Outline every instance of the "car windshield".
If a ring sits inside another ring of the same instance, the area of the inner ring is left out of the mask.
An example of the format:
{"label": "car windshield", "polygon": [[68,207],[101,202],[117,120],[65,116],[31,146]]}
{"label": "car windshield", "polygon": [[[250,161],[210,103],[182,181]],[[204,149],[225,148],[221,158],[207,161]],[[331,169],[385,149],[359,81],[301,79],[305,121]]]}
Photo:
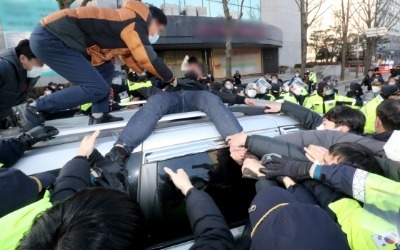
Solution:
{"label": "car windshield", "polygon": [[176,189],[172,183],[166,176],[163,169],[165,167],[169,167],[175,171],[180,168],[184,169],[190,177],[192,182],[196,188],[206,191],[214,200],[226,219],[231,228],[244,224],[248,215],[248,208],[255,195],[255,180],[242,179],[241,168],[230,156],[229,149],[223,149],[186,156],[164,161],[158,163],[157,170],[159,174],[157,188],[158,195],[161,205],[159,219],[154,223],[150,229],[153,243],[157,243],[193,234],[186,214],[184,196]]}

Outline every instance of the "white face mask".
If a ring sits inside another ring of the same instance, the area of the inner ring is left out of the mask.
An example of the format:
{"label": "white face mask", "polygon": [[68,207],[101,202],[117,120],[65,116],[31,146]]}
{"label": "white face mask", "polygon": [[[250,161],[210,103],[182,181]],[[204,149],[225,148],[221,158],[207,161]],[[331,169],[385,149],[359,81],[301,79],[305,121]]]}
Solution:
{"label": "white face mask", "polygon": [[315,129],[317,130],[325,130],[324,125],[322,124]]}
{"label": "white face mask", "polygon": [[155,33],[154,35],[148,37],[151,44],[155,44],[158,40],[159,38],[159,34]]}
{"label": "white face mask", "polygon": [[302,92],[300,88],[296,88],[293,92],[292,90],[293,94],[294,94],[298,96],[301,95]]}
{"label": "white face mask", "polygon": [[47,91],[44,91],[45,96],[46,95],[49,95],[53,92],[49,90],[45,90]]}
{"label": "white face mask", "polygon": [[397,83],[395,82],[390,82],[387,84],[391,85],[395,85]]}
{"label": "white face mask", "polygon": [[262,88],[261,86],[259,90],[260,94],[265,94],[267,90],[267,88],[263,86]]}
{"label": "white face mask", "polygon": [[376,86],[372,86],[372,90],[375,94],[376,93],[381,91],[381,88]]}
{"label": "white face mask", "polygon": [[253,98],[257,95],[257,91],[253,89],[251,89],[247,91],[247,96],[251,98]]}
{"label": "white face mask", "polygon": [[272,84],[273,83],[277,84],[278,82],[278,80],[274,80],[276,79],[272,80]]}
{"label": "white face mask", "polygon": [[330,95],[334,94],[334,90],[330,89],[329,89],[326,91],[326,95]]}
{"label": "white face mask", "polygon": [[112,83],[112,84],[121,85],[122,83],[122,79],[120,76],[118,77],[113,78]]}
{"label": "white face mask", "polygon": [[41,67],[33,66],[31,70],[29,71],[27,71],[27,78],[35,78],[40,76],[43,70]]}
{"label": "white face mask", "polygon": [[233,87],[229,84],[226,84],[225,87],[226,89],[231,90],[232,88]]}
{"label": "white face mask", "polygon": [[289,93],[289,87],[287,85],[283,85],[282,90],[282,91],[287,93],[288,91]]}
{"label": "white face mask", "polygon": [[295,76],[298,77],[301,75],[297,73],[296,72]]}

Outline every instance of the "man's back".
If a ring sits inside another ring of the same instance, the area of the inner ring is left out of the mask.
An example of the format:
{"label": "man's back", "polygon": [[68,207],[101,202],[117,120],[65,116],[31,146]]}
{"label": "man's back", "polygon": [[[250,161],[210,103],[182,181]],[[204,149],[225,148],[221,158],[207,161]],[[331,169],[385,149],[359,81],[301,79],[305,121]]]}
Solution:
{"label": "man's back", "polygon": [[[100,49],[115,49],[128,48],[121,35],[125,29],[135,29],[140,31],[147,36],[147,21],[150,16],[149,8],[142,2],[127,2],[122,9],[115,9],[91,7],[83,7],[75,9],[67,9],[56,12],[42,19],[41,24],[50,32],[61,40],[68,46],[81,52],[85,52],[87,47],[98,45]],[[139,35],[137,40],[140,40]]]}

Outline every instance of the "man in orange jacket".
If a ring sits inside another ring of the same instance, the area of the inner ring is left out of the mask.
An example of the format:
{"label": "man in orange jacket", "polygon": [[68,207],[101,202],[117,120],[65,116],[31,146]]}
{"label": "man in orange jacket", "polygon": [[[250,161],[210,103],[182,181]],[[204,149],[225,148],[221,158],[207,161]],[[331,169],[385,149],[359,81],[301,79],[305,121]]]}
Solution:
{"label": "man in orange jacket", "polygon": [[149,7],[139,1],[132,1],[126,3],[122,9],[114,9],[91,7],[84,7],[73,9],[65,9],[54,13],[44,18],[32,33],[30,40],[30,45],[34,54],[57,73],[75,85],[17,108],[17,113],[20,119],[22,127],[26,129],[42,124],[44,120],[43,113],[50,113],[74,107],[89,102],[93,102],[92,113],[88,124],[96,124],[123,120],[109,115],[109,90],[114,73],[114,66],[111,61],[116,55],[134,71],[139,72],[148,71],[165,82],[176,85],[176,80],[170,70],[158,56],[153,49],[152,44],[156,42],[167,23],[167,18],[161,10],[153,6]]}

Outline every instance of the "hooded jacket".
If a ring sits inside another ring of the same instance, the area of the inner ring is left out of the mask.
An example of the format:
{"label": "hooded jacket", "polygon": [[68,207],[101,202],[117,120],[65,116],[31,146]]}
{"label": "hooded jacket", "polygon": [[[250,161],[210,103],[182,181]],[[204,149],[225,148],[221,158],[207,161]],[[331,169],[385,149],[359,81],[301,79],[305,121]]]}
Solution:
{"label": "hooded jacket", "polygon": [[138,1],[129,1],[120,9],[116,9],[92,7],[84,7],[73,9],[67,9],[61,10],[50,15],[41,20],[41,24],[45,29],[58,38],[69,47],[79,52],[86,57],[90,58],[92,65],[97,66],[113,59],[116,55],[135,72],[142,72],[146,70],[150,72],[158,78],[168,82],[173,79],[173,74],[165,64],[162,59],[157,56],[148,38],[148,26],[152,17],[149,9],[147,5]]}
{"label": "hooded jacket", "polygon": [[16,53],[15,49],[8,49],[0,52],[0,119],[4,119],[6,117],[11,114],[11,108],[26,101],[28,96],[38,81],[39,77],[33,78],[27,78],[27,72],[22,66]]}

